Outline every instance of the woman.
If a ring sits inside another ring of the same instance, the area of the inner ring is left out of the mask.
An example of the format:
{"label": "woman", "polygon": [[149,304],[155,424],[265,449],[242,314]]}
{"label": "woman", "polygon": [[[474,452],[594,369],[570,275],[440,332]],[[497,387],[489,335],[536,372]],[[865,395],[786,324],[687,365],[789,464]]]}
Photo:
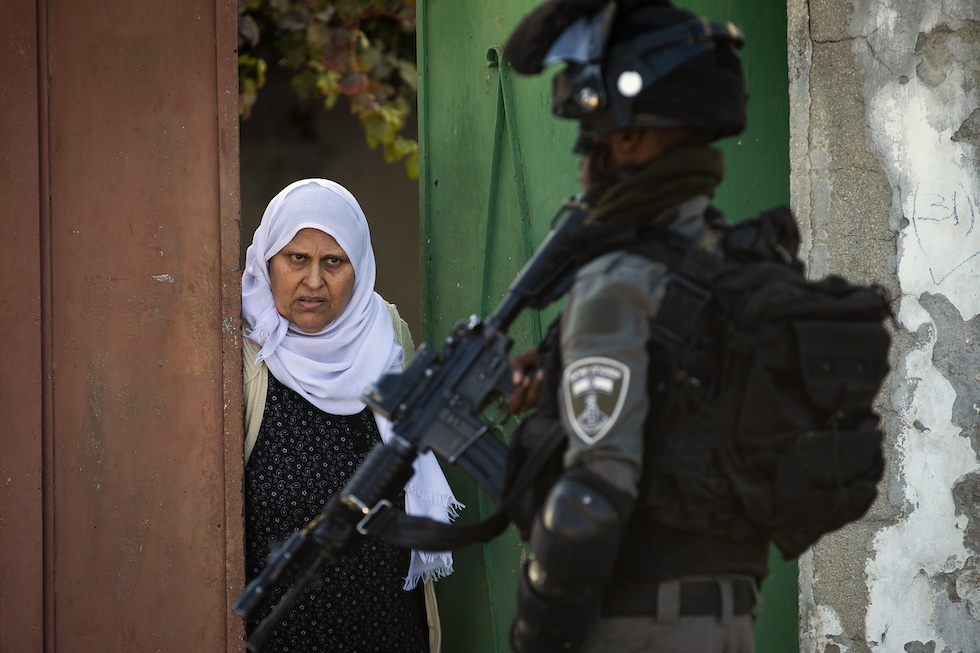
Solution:
{"label": "woman", "polygon": [[[360,392],[384,373],[399,369],[406,355],[396,340],[396,328],[408,330],[395,310],[374,291],[376,269],[367,222],[355,198],[338,183],[311,178],[288,185],[270,203],[247,251],[243,280],[243,308],[247,406],[245,489],[247,580],[260,574],[272,547],[312,520],[333,493],[343,488],[377,442],[391,438],[389,423],[360,401]],[[422,585],[452,572],[452,555],[406,551],[368,537],[354,555],[321,569],[322,588],[303,591],[265,649],[270,652],[377,652],[423,653],[431,650]],[[448,521],[459,507],[434,457],[429,453],[415,460],[415,473],[398,502],[409,513]],[[265,617],[266,612],[247,625],[249,632]],[[281,596],[281,588],[270,599],[274,605]]]}

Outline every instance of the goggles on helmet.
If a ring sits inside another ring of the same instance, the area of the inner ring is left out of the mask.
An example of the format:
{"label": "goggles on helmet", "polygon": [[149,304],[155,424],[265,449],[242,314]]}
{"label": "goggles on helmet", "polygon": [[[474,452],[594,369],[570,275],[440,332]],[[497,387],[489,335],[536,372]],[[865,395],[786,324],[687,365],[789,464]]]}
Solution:
{"label": "goggles on helmet", "polygon": [[684,124],[682,120],[663,116],[634,114],[633,105],[635,98],[682,65],[713,50],[717,41],[729,41],[736,49],[744,43],[743,33],[734,24],[710,22],[700,19],[694,19],[657,29],[610,47],[607,43],[615,4],[610,2],[609,8],[590,18],[581,18],[562,33],[552,46],[545,58],[545,65],[561,61],[567,66],[553,78],[552,109],[556,116],[579,120],[585,132],[605,133],[629,127],[670,127]]}

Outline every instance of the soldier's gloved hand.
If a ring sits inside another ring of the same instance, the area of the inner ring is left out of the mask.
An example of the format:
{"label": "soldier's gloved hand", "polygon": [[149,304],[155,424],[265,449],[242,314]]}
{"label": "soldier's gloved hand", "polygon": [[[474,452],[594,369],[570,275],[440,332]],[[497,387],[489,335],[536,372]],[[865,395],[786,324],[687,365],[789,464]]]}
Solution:
{"label": "soldier's gloved hand", "polygon": [[540,354],[538,348],[531,348],[511,360],[510,365],[512,373],[512,379],[515,389],[508,402],[508,411],[512,414],[517,415],[527,409],[537,407],[540,397],[540,385],[543,378],[543,373]]}
{"label": "soldier's gloved hand", "polygon": [[598,618],[599,612],[598,603],[578,604],[566,597],[548,597],[535,590],[528,574],[533,565],[529,563],[523,568],[517,596],[517,615],[510,628],[510,645],[512,653],[574,653],[580,646],[588,630]]}

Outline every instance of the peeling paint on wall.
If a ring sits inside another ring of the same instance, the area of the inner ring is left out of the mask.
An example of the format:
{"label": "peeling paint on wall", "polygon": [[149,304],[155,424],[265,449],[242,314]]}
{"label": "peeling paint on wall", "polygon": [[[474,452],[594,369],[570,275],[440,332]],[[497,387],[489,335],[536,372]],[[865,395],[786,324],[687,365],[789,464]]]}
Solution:
{"label": "peeling paint on wall", "polygon": [[[879,532],[873,540],[874,557],[868,560],[866,571],[870,594],[866,636],[872,651],[905,651],[905,643],[933,641],[941,645],[935,650],[972,651],[980,639],[974,637],[958,646],[937,632],[937,623],[950,608],[950,602],[939,577],[962,570],[975,552],[966,546],[964,534],[969,522],[968,516],[958,513],[951,489],[959,479],[977,471],[976,453],[951,418],[956,396],[954,388],[932,361],[939,337],[936,325],[928,311],[917,301],[903,300],[899,316],[900,323],[916,335],[915,346],[904,356],[902,369],[896,370],[896,389],[893,395],[895,408],[902,418],[896,455],[902,470],[904,518]],[[980,635],[980,624],[976,624],[976,635]]]}
{"label": "peeling paint on wall", "polygon": [[[947,13],[938,12],[934,3],[890,2],[857,2],[850,29],[861,28],[860,39],[855,42],[855,54],[866,72],[865,93],[869,132],[899,202],[902,218],[899,225],[899,281],[905,297],[916,298],[926,291],[947,296],[967,320],[980,312],[980,296],[975,285],[980,268],[980,176],[977,171],[980,153],[970,140],[975,140],[976,112],[980,95],[980,21],[952,17],[954,3],[945,3]],[[962,13],[980,13],[970,0],[962,0]]]}
{"label": "peeling paint on wall", "polygon": [[[799,167],[810,179],[801,187],[809,196],[798,202],[807,208],[811,271],[841,258],[825,237],[835,224],[862,215],[861,198],[840,200],[841,172],[865,160],[859,146],[848,152],[837,142],[826,143],[820,130],[833,125],[835,98],[819,95],[828,91],[809,82],[844,69],[863,77],[864,125],[873,155],[885,176],[891,196],[890,224],[896,252],[893,262],[878,262],[883,270],[892,265],[898,292],[898,350],[889,401],[891,487],[880,488],[894,515],[872,528],[865,570],[868,597],[863,627],[843,619],[832,587],[821,586],[821,566],[834,563],[810,556],[801,598],[807,609],[800,649],[807,652],[979,653],[980,649],[980,357],[980,108],[980,3],[975,0],[852,0],[807,0],[805,28],[813,45],[849,41],[850,55],[824,47],[806,72],[808,112],[794,128],[807,134],[806,164]],[[830,19],[846,16],[846,35],[836,33]],[[847,83],[841,75],[841,97]],[[826,171],[827,180],[813,173]],[[839,138],[843,128],[828,137]]]}
{"label": "peeling paint on wall", "polygon": [[980,384],[952,384],[951,376],[977,375],[976,337],[965,324],[980,313],[980,295],[977,280],[980,275],[980,187],[971,132],[978,100],[978,65],[980,61],[980,23],[966,19],[971,7],[962,1],[957,20],[955,3],[913,3],[892,1],[856,3],[849,29],[863,39],[855,43],[855,55],[866,71],[865,92],[869,132],[899,205],[897,275],[902,294],[898,320],[915,338],[896,375],[893,407],[899,416],[898,453],[905,518],[877,533],[866,571],[870,597],[865,634],[869,648],[876,651],[977,651],[980,641],[980,623],[967,608],[976,595],[968,589],[966,599],[947,587],[974,586],[974,559],[980,549],[976,509],[956,500],[957,489],[978,473],[977,447],[968,430],[977,424],[963,408]]}

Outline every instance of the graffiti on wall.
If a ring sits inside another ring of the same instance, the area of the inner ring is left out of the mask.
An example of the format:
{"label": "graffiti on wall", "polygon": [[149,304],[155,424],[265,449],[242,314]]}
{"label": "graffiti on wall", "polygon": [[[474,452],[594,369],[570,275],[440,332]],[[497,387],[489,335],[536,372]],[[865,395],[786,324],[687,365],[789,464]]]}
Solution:
{"label": "graffiti on wall", "polygon": [[973,273],[973,264],[980,264],[980,231],[977,227],[977,204],[964,183],[953,181],[937,181],[928,184],[918,183],[910,195],[905,212],[932,280],[937,286],[959,271]]}

